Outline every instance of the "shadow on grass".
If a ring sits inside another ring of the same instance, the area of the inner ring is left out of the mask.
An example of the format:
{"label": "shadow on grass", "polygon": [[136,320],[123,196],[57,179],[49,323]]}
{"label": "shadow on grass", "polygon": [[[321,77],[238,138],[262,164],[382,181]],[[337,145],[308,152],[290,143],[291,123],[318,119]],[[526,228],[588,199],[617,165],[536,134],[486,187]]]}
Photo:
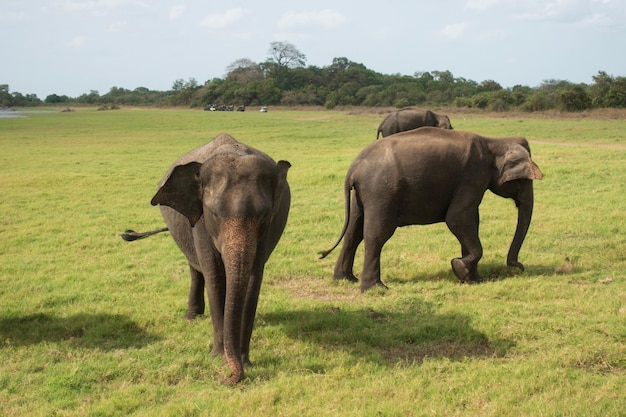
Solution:
{"label": "shadow on grass", "polygon": [[38,313],[27,315],[19,315],[4,317],[0,317],[0,349],[7,346],[23,346],[32,345],[44,342],[57,342],[66,341],[71,343],[76,347],[83,347],[91,349],[111,350],[145,346],[159,339],[157,336],[151,334],[124,315],[80,313],[66,317],[60,317],[50,314]]}
{"label": "shadow on grass", "polygon": [[480,331],[473,329],[470,318],[461,314],[438,314],[430,304],[421,302],[411,306],[398,306],[403,312],[367,309],[352,311],[345,311],[338,307],[324,307],[273,313],[263,316],[264,324],[281,327],[288,337],[308,343],[314,343],[326,350],[342,349],[358,358],[378,362],[382,361],[391,366],[402,364],[421,363],[427,358],[439,358],[444,357],[454,361],[461,361],[467,358],[481,358],[504,357],[515,344],[509,340],[489,337]]}
{"label": "shadow on grass", "polygon": [[[513,278],[522,276],[525,272],[518,268],[509,266],[503,263],[486,261],[488,262],[480,262],[478,266],[478,271],[484,282],[491,282],[502,281]],[[423,274],[412,278],[412,281],[443,281],[459,282],[451,268],[430,274]],[[525,269],[526,273],[533,275],[539,275],[545,273],[545,268],[538,266],[526,264]]]}

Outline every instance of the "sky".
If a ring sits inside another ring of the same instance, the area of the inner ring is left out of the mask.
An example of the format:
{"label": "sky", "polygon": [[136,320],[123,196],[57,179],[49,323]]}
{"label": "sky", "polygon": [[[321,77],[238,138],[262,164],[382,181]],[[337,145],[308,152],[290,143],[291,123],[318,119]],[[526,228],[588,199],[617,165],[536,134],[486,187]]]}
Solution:
{"label": "sky", "polygon": [[196,80],[200,85],[214,78],[224,78],[228,65],[244,57],[258,63],[268,60],[270,44],[276,41],[289,42],[306,56],[306,64],[323,68],[332,64],[333,58],[344,57],[379,73],[410,75],[426,71],[450,71],[454,77],[480,82],[493,79],[504,87],[519,85],[537,87],[547,80],[564,80],[592,85],[594,77],[600,70],[614,76],[626,76],[626,0],[380,0],[375,2],[360,0],[275,1],[271,0],[1,0],[0,5],[0,84],[8,84],[10,93],[36,94],[41,100],[52,94],[76,97],[96,89],[102,96],[115,87],[133,90],[138,87],[162,91],[170,90],[176,80]]}

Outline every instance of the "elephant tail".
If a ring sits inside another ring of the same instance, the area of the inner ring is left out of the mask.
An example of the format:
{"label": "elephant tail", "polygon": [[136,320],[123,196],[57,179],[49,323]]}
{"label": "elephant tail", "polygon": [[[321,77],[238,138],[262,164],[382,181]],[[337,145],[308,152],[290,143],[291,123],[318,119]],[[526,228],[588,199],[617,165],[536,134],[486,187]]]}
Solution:
{"label": "elephant tail", "polygon": [[350,216],[350,211],[351,199],[350,192],[351,194],[352,185],[349,179],[350,177],[348,173],[345,183],[344,187],[345,209],[345,218],[343,228],[341,234],[339,238],[332,248],[327,250],[318,252],[320,259],[324,258],[332,252],[339,244],[343,238],[347,230]]}
{"label": "elephant tail", "polygon": [[123,240],[128,241],[133,241],[141,239],[163,232],[170,230],[166,227],[164,228],[158,229],[146,232],[136,232],[132,230],[126,230],[124,233],[120,235]]}

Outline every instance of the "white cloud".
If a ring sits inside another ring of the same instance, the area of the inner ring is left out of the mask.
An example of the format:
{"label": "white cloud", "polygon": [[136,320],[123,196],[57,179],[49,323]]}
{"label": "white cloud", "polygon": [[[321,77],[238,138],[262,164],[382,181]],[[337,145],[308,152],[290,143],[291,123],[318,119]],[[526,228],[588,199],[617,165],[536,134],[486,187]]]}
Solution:
{"label": "white cloud", "polygon": [[113,23],[109,25],[109,31],[115,33],[120,32],[124,32],[128,26],[128,23],[124,21],[119,21]]}
{"label": "white cloud", "polygon": [[126,12],[132,8],[139,8],[143,10],[149,7],[140,0],[88,0],[84,1],[76,0],[67,0],[60,2],[55,2],[55,6],[66,12],[75,13],[85,13],[92,16],[107,16],[111,14],[122,10]]}
{"label": "white cloud", "polygon": [[113,8],[123,3],[123,0],[100,0],[78,1],[65,1],[60,3],[60,7],[65,10],[70,12],[83,11],[93,11],[103,9]]}
{"label": "white cloud", "polygon": [[85,37],[80,35],[75,37],[67,44],[72,47],[79,48],[87,44],[89,40]]}
{"label": "white cloud", "polygon": [[230,26],[238,21],[242,19],[245,13],[243,9],[239,7],[239,8],[230,9],[223,13],[215,14],[211,14],[207,16],[202,20],[200,24],[202,26],[214,29],[219,29],[224,28]]}
{"label": "white cloud", "polygon": [[188,6],[182,5],[175,5],[177,6],[172,6],[169,13],[169,19],[171,20],[175,20],[182,16],[185,11],[186,11],[187,7]]}
{"label": "white cloud", "polygon": [[466,9],[470,9],[483,10],[490,8],[499,4],[501,0],[468,0],[465,7]]}
{"label": "white cloud", "polygon": [[326,9],[321,11],[307,12],[288,12],[282,15],[277,24],[279,28],[284,29],[306,25],[310,25],[321,26],[329,28],[337,27],[343,24],[346,20],[344,16],[337,12],[329,9]]}
{"label": "white cloud", "polygon": [[458,23],[452,24],[447,25],[441,30],[441,34],[445,37],[449,39],[457,39],[463,36],[466,31],[468,27],[468,23]]}

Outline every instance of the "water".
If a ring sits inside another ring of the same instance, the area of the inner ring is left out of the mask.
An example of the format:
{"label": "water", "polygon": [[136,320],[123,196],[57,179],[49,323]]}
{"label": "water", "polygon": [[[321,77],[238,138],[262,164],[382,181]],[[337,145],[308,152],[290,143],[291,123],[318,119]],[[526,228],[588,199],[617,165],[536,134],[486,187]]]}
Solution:
{"label": "water", "polygon": [[55,111],[49,110],[22,110],[4,109],[0,109],[0,119],[28,117],[30,114],[43,113],[50,113]]}

